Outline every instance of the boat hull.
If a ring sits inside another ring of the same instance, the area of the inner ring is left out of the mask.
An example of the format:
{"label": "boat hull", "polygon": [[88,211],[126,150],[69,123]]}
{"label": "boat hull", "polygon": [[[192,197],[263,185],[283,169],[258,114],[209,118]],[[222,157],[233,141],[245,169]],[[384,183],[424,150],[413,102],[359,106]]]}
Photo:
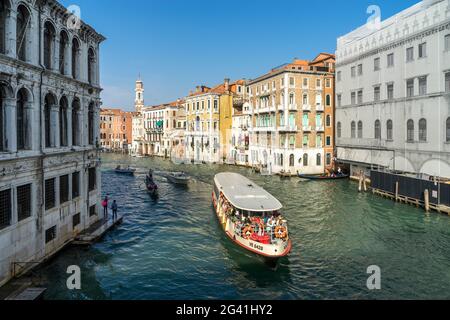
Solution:
{"label": "boat hull", "polygon": [[282,246],[278,246],[262,244],[258,242],[254,241],[250,239],[245,239],[235,234],[232,227],[231,228],[232,223],[229,218],[221,216],[219,211],[217,207],[217,201],[214,192],[212,194],[212,200],[215,214],[223,230],[227,236],[233,243],[250,252],[255,254],[260,257],[261,257],[267,262],[275,265],[280,258],[287,256],[290,252],[292,248],[292,244],[291,240],[286,241]]}
{"label": "boat hull", "polygon": [[135,171],[129,171],[119,170],[115,170],[115,173],[125,175],[133,176],[135,173]]}
{"label": "boat hull", "polygon": [[349,175],[345,175],[333,177],[314,176],[306,175],[299,174],[298,177],[304,179],[320,181],[335,180],[341,180],[348,179],[349,177]]}
{"label": "boat hull", "polygon": [[174,184],[183,185],[187,185],[189,183],[189,179],[183,179],[177,178],[169,175],[166,177],[168,181]]}

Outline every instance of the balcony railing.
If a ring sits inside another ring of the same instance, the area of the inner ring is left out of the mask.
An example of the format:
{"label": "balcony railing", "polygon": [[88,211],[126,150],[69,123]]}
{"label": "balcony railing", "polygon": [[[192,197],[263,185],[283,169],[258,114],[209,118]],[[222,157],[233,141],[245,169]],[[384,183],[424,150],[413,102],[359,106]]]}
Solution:
{"label": "balcony railing", "polygon": [[295,125],[280,125],[280,127],[278,129],[279,131],[284,132],[294,132],[298,131],[298,127]]}
{"label": "balcony railing", "polygon": [[324,107],[321,103],[320,106],[318,103],[316,106],[316,112],[324,112]]}
{"label": "balcony railing", "polygon": [[316,126],[316,131],[319,132],[324,132],[325,131],[324,126]]}
{"label": "balcony railing", "polygon": [[309,126],[305,126],[305,124],[302,128],[303,132],[308,132],[312,131],[312,127],[308,125]]}
{"label": "balcony railing", "polygon": [[311,111],[311,105],[307,104],[305,106],[304,104],[302,110],[305,111]]}
{"label": "balcony railing", "polygon": [[355,147],[363,147],[378,148],[385,149],[387,145],[387,141],[385,140],[369,138],[337,138],[336,143],[338,147],[344,147],[348,146]]}
{"label": "balcony railing", "polygon": [[297,104],[289,104],[289,110],[293,111],[297,111],[298,109],[298,108]]}

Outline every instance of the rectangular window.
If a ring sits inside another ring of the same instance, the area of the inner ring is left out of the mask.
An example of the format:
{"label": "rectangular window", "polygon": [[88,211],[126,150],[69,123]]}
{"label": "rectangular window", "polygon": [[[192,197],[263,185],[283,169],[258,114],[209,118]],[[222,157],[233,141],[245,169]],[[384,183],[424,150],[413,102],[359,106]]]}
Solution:
{"label": "rectangular window", "polygon": [[56,226],[54,226],[46,230],[45,235],[45,242],[48,243],[56,239]]}
{"label": "rectangular window", "polygon": [[304,135],[303,138],[303,145],[304,147],[308,147],[309,145],[309,137],[308,135]]}
{"label": "rectangular window", "polygon": [[381,93],[380,86],[376,86],[374,89],[374,101],[377,102],[381,100]]}
{"label": "rectangular window", "polygon": [[450,34],[448,35],[446,35],[444,39],[445,41],[445,45],[444,43],[445,49],[445,51],[450,51]]}
{"label": "rectangular window", "polygon": [[374,71],[379,71],[380,69],[380,58],[375,58],[374,61]]}
{"label": "rectangular window", "polygon": [[337,73],[337,80],[338,82],[342,80],[342,73],[343,72],[339,71]]}
{"label": "rectangular window", "polygon": [[421,95],[422,96],[427,94],[427,77],[425,76],[419,78],[419,95]]}
{"label": "rectangular window", "polygon": [[426,43],[421,43],[423,44],[419,44],[419,52],[418,54],[419,58],[425,58],[427,55],[427,48]]}
{"label": "rectangular window", "polygon": [[388,54],[387,57],[387,67],[393,67],[394,65],[394,54],[392,53],[390,54]]}
{"label": "rectangular window", "polygon": [[331,80],[327,78],[326,81],[326,88],[331,88]]}
{"label": "rectangular window", "polygon": [[12,210],[10,209],[12,208],[11,203],[11,191],[9,188],[8,190],[0,191],[0,230],[1,230],[11,225]]}
{"label": "rectangular window", "polygon": [[323,146],[322,141],[322,137],[321,135],[317,135],[316,138],[316,148],[322,148]]}
{"label": "rectangular window", "polygon": [[308,78],[304,78],[303,81],[303,87],[306,88],[308,87]]}
{"label": "rectangular window", "polygon": [[364,65],[360,64],[358,66],[358,76],[361,76],[363,73],[363,66]]}
{"label": "rectangular window", "polygon": [[290,85],[291,86],[295,86],[295,81],[294,77],[290,77],[289,81]]}
{"label": "rectangular window", "polygon": [[55,194],[55,178],[53,178],[45,181],[45,209],[48,210],[54,208],[56,203]]}
{"label": "rectangular window", "polygon": [[69,176],[67,175],[65,175],[60,177],[60,200],[61,204],[65,203],[69,201]]}
{"label": "rectangular window", "polygon": [[354,66],[352,67],[351,68],[351,76],[352,78],[356,76],[356,67]]}
{"label": "rectangular window", "polygon": [[356,104],[356,92],[352,92],[351,95],[351,104],[354,105]]}
{"label": "rectangular window", "polygon": [[32,204],[31,194],[32,190],[32,186],[33,185],[30,184],[18,187],[17,188],[17,203],[18,221],[21,221],[31,217],[32,211],[31,202]]}
{"label": "rectangular window", "polygon": [[331,146],[331,136],[327,136],[326,139],[326,146]]}
{"label": "rectangular window", "polygon": [[96,205],[94,205],[90,207],[89,210],[89,217],[95,216],[97,214]]}
{"label": "rectangular window", "polygon": [[414,48],[412,47],[406,49],[406,62],[410,62],[414,60]]}
{"label": "rectangular window", "polygon": [[316,88],[319,89],[321,88],[322,84],[321,83],[321,79],[317,79],[316,82]]}
{"label": "rectangular window", "polygon": [[358,104],[362,104],[363,102],[363,92],[364,91],[360,90],[358,92]]}
{"label": "rectangular window", "polygon": [[407,80],[407,94],[406,92],[407,97],[413,97],[414,95],[414,79],[411,79]]}
{"label": "rectangular window", "polygon": [[387,87],[387,99],[391,100],[394,99],[394,84],[388,84]]}
{"label": "rectangular window", "polygon": [[445,92],[448,93],[450,92],[450,72],[447,72],[445,75]]}
{"label": "rectangular window", "polygon": [[90,192],[95,190],[96,188],[96,168],[89,168],[88,173],[88,191]]}
{"label": "rectangular window", "polygon": [[343,95],[339,94],[337,96],[337,107],[341,107],[342,101],[342,96]]}
{"label": "rectangular window", "polygon": [[81,217],[80,213],[73,215],[72,221],[73,229],[81,223]]}

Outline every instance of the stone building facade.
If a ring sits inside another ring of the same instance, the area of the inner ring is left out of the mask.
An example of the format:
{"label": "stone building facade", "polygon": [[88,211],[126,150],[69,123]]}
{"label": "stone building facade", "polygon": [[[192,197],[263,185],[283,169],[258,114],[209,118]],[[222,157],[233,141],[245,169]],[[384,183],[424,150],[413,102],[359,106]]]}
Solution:
{"label": "stone building facade", "polygon": [[34,266],[52,255],[72,240],[74,236],[98,220],[98,211],[100,199],[100,163],[97,151],[99,128],[100,91],[99,66],[100,43],[106,39],[88,25],[74,17],[55,0],[35,1],[1,0],[0,31],[0,286],[12,277]]}
{"label": "stone building facade", "polygon": [[119,152],[128,154],[132,147],[132,120],[135,114],[132,112],[124,111],[120,109],[102,109],[100,113],[100,146],[103,151],[112,152]]}
{"label": "stone building facade", "polygon": [[420,175],[450,178],[450,7],[447,1],[439,0],[422,1],[382,22],[378,29],[370,25],[365,25],[338,39],[337,51],[336,96],[336,117],[337,154],[338,160],[350,166],[352,174],[357,175],[362,169],[368,176],[370,169],[392,170]]}
{"label": "stone building facade", "polygon": [[252,125],[249,129],[250,135],[250,162],[252,166],[259,166],[271,173],[289,172],[293,175],[297,172],[304,174],[321,174],[334,169],[334,122],[334,72],[335,58],[333,54],[321,53],[312,61],[300,60],[296,59],[292,62],[273,69],[269,73],[248,82],[250,107],[242,112],[252,115]]}

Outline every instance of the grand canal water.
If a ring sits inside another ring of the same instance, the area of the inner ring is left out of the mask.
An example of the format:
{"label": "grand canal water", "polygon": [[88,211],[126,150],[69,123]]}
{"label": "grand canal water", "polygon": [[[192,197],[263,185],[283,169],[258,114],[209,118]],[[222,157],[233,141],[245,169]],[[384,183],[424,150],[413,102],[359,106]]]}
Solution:
{"label": "grand canal water", "polygon": [[[450,218],[436,213],[426,215],[422,210],[389,201],[370,194],[358,194],[354,182],[302,182],[298,179],[281,180],[277,177],[264,177],[253,174],[247,169],[224,166],[177,166],[160,159],[134,159],[122,156],[108,155],[103,158],[103,192],[118,201],[121,212],[125,214],[125,222],[90,249],[69,248],[43,267],[41,273],[48,287],[46,299],[368,299],[450,298]],[[276,272],[267,267],[257,258],[235,246],[223,235],[213,213],[211,205],[212,178],[217,172],[234,171],[247,176],[276,196],[285,206],[284,214],[289,221],[294,248],[290,256],[282,260]],[[184,170],[196,179],[185,189],[171,185],[163,178],[157,178],[160,188],[160,199],[151,199],[143,189],[144,172],[149,168],[160,170]],[[82,274],[82,291],[68,291],[66,287],[66,270],[69,265],[80,265]],[[367,267],[371,265],[379,265],[382,273],[382,290],[370,291],[366,288]],[[129,164],[140,169],[136,177],[126,177],[113,174],[112,169],[118,164]]]}

